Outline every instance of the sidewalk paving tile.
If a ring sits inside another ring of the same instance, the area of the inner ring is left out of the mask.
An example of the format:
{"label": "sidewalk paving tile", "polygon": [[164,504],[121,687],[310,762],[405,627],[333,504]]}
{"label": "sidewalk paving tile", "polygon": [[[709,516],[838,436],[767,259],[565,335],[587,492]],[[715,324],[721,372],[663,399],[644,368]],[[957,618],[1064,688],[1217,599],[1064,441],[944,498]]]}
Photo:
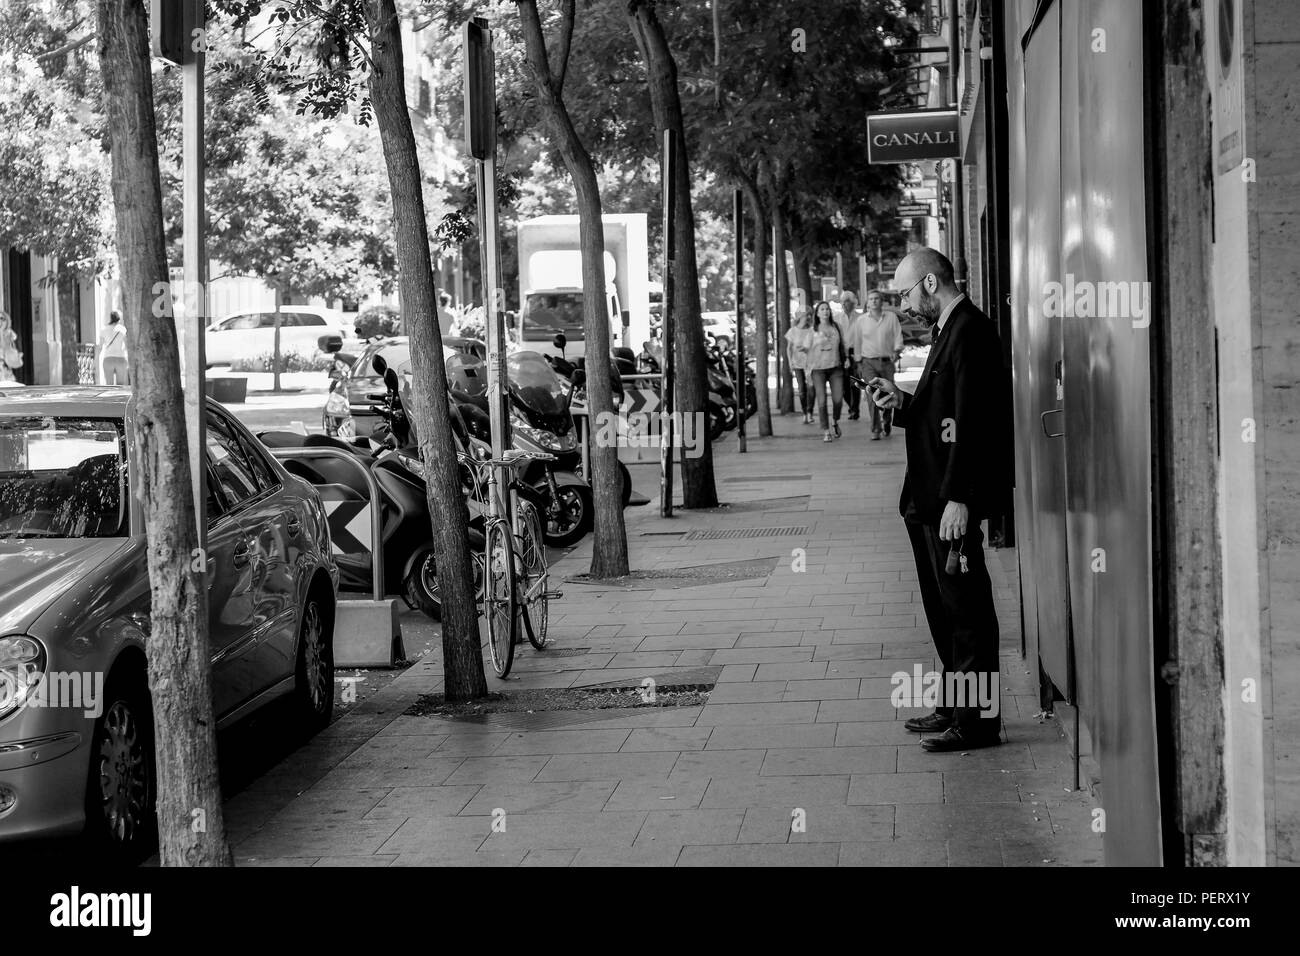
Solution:
{"label": "sidewalk paving tile", "polygon": [[487,757],[476,757],[466,758],[457,770],[444,781],[449,784],[520,782],[534,779],[550,758],[544,754],[533,756]]}
{"label": "sidewalk paving tile", "polygon": [[713,732],[713,727],[693,727],[634,728],[619,752],[692,751],[704,749]]}
{"label": "sidewalk paving tile", "polygon": [[768,681],[720,683],[710,692],[709,701],[712,705],[723,704],[779,702],[789,698],[784,697],[788,683],[782,679],[777,681]]}
{"label": "sidewalk paving tile", "polygon": [[729,845],[737,842],[745,812],[739,809],[705,810],[686,809],[649,812],[633,847],[700,845]]}
{"label": "sidewalk paving tile", "polygon": [[712,777],[701,804],[702,808],[794,807],[799,806],[846,803],[849,781],[849,775],[828,776],[766,776]]}
{"label": "sidewalk paving tile", "polygon": [[760,773],[766,751],[758,749],[744,749],[722,750],[718,749],[681,753],[673,767],[669,779],[725,777]]}
{"label": "sidewalk paving tile", "polygon": [[617,785],[611,781],[567,781],[551,783],[532,782],[524,784],[487,784],[458,812],[462,816],[490,815],[503,810],[508,816],[517,813],[599,811],[604,808]]}
{"label": "sidewalk paving tile", "polygon": [[808,680],[790,680],[786,685],[783,700],[789,701],[806,700],[824,700],[857,698],[861,681],[855,678],[841,679],[828,679]]}
{"label": "sidewalk paving tile", "polygon": [[665,780],[628,778],[621,781],[602,809],[609,811],[643,810],[648,811],[693,809],[699,806],[708,784],[708,778],[676,778],[671,776]]}
{"label": "sidewalk paving tile", "polygon": [[644,777],[666,778],[679,754],[671,752],[650,752],[644,753],[583,754],[558,754],[550,757],[535,778],[539,781],[604,780]]}
{"label": "sidewalk paving tile", "polygon": [[839,866],[874,867],[894,866],[899,867],[945,867],[948,861],[947,846],[941,841],[906,839],[862,842],[844,842],[840,844]]}
{"label": "sidewalk paving tile", "polygon": [[838,846],[831,844],[752,844],[728,846],[684,846],[677,862],[678,866],[761,867],[781,866],[805,867],[810,866],[836,866],[838,858]]}
{"label": "sidewalk paving tile", "polygon": [[663,845],[657,843],[637,845],[630,848],[583,847],[574,858],[571,867],[630,867],[634,866],[647,867],[671,867],[676,865],[683,847],[675,845]]}
{"label": "sidewalk paving tile", "polygon": [[747,810],[738,843],[839,843],[847,841],[891,840],[894,829],[894,810],[892,806],[849,806],[836,804],[825,806],[800,806],[792,808],[751,808]]}
{"label": "sidewalk paving tile", "polygon": [[493,755],[533,755],[579,753],[613,753],[620,749],[630,734],[629,730],[617,729],[585,729],[577,730],[535,731],[511,734],[493,751]]}
{"label": "sidewalk paving tile", "polygon": [[812,723],[816,720],[818,701],[801,701],[795,702],[716,704],[706,704],[696,723],[697,727],[709,725]]}
{"label": "sidewalk paving tile", "polygon": [[874,773],[854,774],[849,787],[848,800],[849,805],[898,804],[940,804],[944,802],[943,774],[935,772],[913,772],[909,773]]}
{"label": "sidewalk paving tile", "polygon": [[800,774],[816,775],[872,773],[889,773],[895,771],[897,764],[897,746],[839,747],[832,746],[824,748],[798,748],[768,750],[761,771],[764,776],[788,776]]}
{"label": "sidewalk paving tile", "polygon": [[386,819],[395,818],[399,820],[414,817],[454,816],[460,812],[480,790],[480,785],[472,785],[421,787],[396,787],[366,813],[365,819]]}
{"label": "sidewalk paving tile", "polygon": [[775,749],[835,746],[836,726],[828,724],[785,724],[745,726],[741,725],[718,726],[714,728],[706,746],[705,751],[721,750]]}

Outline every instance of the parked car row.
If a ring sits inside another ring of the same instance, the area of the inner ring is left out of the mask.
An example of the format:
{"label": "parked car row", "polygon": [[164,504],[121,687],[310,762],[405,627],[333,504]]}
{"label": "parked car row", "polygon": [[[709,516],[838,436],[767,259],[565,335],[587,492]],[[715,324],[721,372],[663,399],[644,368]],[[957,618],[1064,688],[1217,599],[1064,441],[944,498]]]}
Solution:
{"label": "parked car row", "polygon": [[[136,860],[150,848],[155,830],[154,718],[146,669],[151,600],[143,517],[134,506],[139,478],[131,466],[136,424],[130,390],[113,387],[40,387],[0,391],[0,842],[81,831],[111,854]],[[339,578],[324,508],[314,487],[289,473],[244,426],[209,398],[206,409],[208,623],[215,715],[220,729],[277,699],[289,698],[296,723],[313,732],[329,723],[333,705],[333,632]]]}

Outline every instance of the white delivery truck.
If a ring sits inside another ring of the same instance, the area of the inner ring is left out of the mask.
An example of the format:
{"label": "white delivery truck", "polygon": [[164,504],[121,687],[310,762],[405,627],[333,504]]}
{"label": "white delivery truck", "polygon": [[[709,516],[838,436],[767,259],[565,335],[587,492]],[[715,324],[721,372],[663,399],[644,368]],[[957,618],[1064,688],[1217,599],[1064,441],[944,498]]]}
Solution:
{"label": "white delivery truck", "polygon": [[[557,332],[563,332],[567,340],[564,356],[571,360],[585,354],[579,219],[577,215],[547,215],[519,222],[517,237],[520,285],[519,336],[525,348],[558,355],[551,342]],[[609,214],[603,216],[605,281],[604,305],[610,324],[610,347],[624,346],[637,353],[650,334],[650,286],[648,272],[647,214]]]}

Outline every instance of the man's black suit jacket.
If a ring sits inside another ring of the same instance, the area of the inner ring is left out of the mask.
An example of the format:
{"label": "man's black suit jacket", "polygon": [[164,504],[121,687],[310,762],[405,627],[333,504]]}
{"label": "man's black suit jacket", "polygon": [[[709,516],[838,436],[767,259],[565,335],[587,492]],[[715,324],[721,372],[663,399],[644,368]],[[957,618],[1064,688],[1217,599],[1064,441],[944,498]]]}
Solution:
{"label": "man's black suit jacket", "polygon": [[1004,367],[999,337],[994,322],[967,298],[960,301],[947,319],[912,395],[902,394],[903,406],[894,413],[894,423],[905,430],[907,471],[900,500],[900,515],[936,526],[949,500],[967,505],[972,523],[1002,511],[1008,502],[1012,475],[1012,426],[1009,378]]}

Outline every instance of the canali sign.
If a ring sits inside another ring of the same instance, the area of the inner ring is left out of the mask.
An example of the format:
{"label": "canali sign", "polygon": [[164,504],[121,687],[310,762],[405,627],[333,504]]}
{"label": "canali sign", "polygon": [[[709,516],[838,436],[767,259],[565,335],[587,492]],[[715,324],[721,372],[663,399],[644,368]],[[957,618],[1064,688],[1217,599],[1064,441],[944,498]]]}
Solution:
{"label": "canali sign", "polygon": [[888,112],[868,114],[867,121],[869,163],[876,164],[903,163],[960,157],[959,119],[955,109],[902,112]]}

